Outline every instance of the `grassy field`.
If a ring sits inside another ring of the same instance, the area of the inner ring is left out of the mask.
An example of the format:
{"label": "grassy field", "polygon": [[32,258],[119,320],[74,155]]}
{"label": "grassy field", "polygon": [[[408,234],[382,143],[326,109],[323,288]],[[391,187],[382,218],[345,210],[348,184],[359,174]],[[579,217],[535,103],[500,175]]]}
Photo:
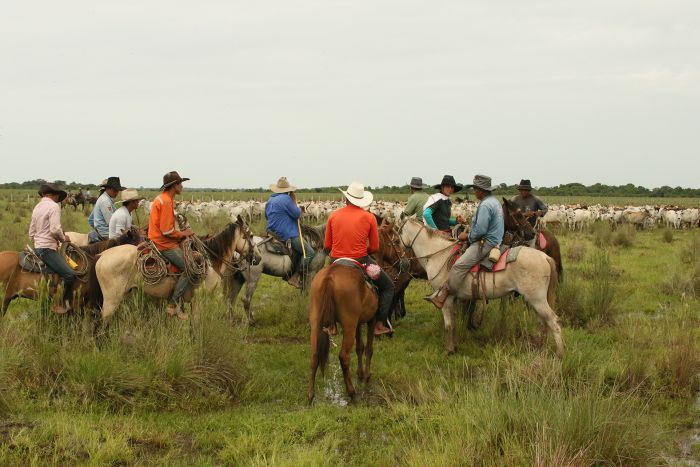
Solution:
{"label": "grassy field", "polygon": [[[564,326],[566,358],[557,361],[550,346],[538,345],[539,327],[520,300],[491,301],[482,327],[474,333],[462,328],[458,355],[445,356],[441,314],[421,299],[428,291],[426,284],[414,281],[407,293],[408,316],[395,323],[396,335],[376,342],[372,380],[353,404],[346,401],[335,348],[326,376],[317,382],[317,402],[309,408],[305,400],[309,356],[306,299],[278,279],[265,277],[253,300],[258,326],[248,329],[239,303],[230,322],[221,295],[198,293],[191,324],[168,319],[159,307],[135,292],[120,310],[106,337],[95,343],[89,315],[53,317],[40,302],[15,301],[0,324],[0,464],[51,464],[406,465],[664,465],[700,461],[700,446],[692,442],[697,433],[700,318],[700,232],[610,230],[596,225],[590,232],[561,234],[565,263],[565,282],[560,286],[558,311]],[[0,196],[0,251],[23,247],[32,203]],[[63,215],[66,230],[86,231],[85,215],[66,208]],[[199,232],[219,229],[221,218],[194,227]]]}

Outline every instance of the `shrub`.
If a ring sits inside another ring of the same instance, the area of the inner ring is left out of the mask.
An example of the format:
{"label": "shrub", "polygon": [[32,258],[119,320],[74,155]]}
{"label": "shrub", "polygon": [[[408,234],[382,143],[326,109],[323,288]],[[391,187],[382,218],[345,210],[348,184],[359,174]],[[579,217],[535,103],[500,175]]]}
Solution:
{"label": "shrub", "polygon": [[692,264],[700,260],[700,237],[694,236],[686,245],[681,252],[681,261],[688,264]]}
{"label": "shrub", "polygon": [[609,224],[604,222],[599,222],[594,224],[592,232],[593,232],[593,242],[596,246],[601,247],[605,247],[611,245],[612,241],[613,233]]}
{"label": "shrub", "polygon": [[586,256],[587,247],[585,243],[581,241],[572,241],[565,251],[565,254],[568,259],[577,262],[582,260]]}
{"label": "shrub", "polygon": [[612,244],[616,246],[628,247],[632,245],[634,241],[636,235],[636,231],[634,227],[630,225],[623,225],[616,230],[612,237]]}
{"label": "shrub", "polygon": [[672,243],[674,239],[674,235],[672,230],[671,230],[667,228],[662,230],[662,234],[661,236],[663,241],[666,243]]}

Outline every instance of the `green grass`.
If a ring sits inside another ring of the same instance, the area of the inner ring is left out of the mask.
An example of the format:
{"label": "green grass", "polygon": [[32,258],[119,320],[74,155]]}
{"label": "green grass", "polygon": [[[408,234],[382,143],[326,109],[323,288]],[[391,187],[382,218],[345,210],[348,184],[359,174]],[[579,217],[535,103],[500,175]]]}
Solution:
{"label": "green grass", "polygon": [[[191,325],[167,318],[157,305],[135,293],[119,311],[105,336],[94,340],[90,315],[55,317],[37,302],[16,300],[0,324],[0,465],[32,464],[303,465],[663,465],[678,454],[678,441],[686,438],[697,414],[693,407],[700,367],[698,288],[700,239],[698,231],[677,231],[667,243],[658,231],[639,231],[622,241],[594,232],[560,234],[566,276],[558,297],[566,344],[566,357],[560,361],[553,356],[552,341],[540,346],[538,323],[521,300],[489,302],[481,329],[471,333],[462,319],[458,354],[446,357],[441,314],[422,300],[428,289],[423,282],[413,282],[407,293],[408,316],[395,323],[396,337],[376,342],[370,384],[359,388],[358,401],[347,403],[334,347],[326,376],[317,381],[317,401],[310,408],[306,402],[309,355],[306,298],[276,278],[264,277],[252,302],[258,325],[248,329],[240,303],[235,306],[232,322],[227,319],[227,306],[220,294],[198,293]],[[0,250],[24,246],[30,206],[0,198]],[[64,222],[80,228],[86,216],[64,210]],[[219,230],[223,219],[204,219],[197,232]]]}

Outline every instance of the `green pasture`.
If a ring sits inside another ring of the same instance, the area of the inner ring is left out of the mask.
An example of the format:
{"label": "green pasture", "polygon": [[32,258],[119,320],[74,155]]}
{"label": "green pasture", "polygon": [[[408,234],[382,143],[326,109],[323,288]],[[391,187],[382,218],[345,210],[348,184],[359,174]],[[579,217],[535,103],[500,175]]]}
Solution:
{"label": "green pasture", "polygon": [[[421,298],[428,293],[427,284],[414,280],[407,293],[408,316],[394,322],[396,336],[376,341],[370,384],[360,388],[356,402],[346,400],[335,346],[327,374],[317,382],[317,400],[311,407],[305,402],[309,357],[306,298],[278,279],[265,276],[253,300],[258,326],[247,328],[241,304],[236,304],[229,320],[228,307],[220,293],[198,293],[190,324],[168,318],[160,307],[135,291],[122,307],[106,334],[95,340],[89,312],[55,318],[40,301],[16,300],[0,323],[0,465],[93,465],[414,465],[423,466],[494,465],[679,465],[700,460],[700,446],[692,441],[699,432],[697,399],[700,367],[700,235],[699,231],[638,231],[594,226],[589,232],[559,233],[564,255],[565,281],[560,285],[557,310],[563,325],[567,353],[562,361],[554,357],[551,342],[539,345],[539,325],[520,299],[490,301],[478,332],[461,327],[461,344],[456,356],[445,356],[441,314]],[[19,249],[27,243],[26,232],[33,201],[0,194],[0,250]],[[87,231],[84,212],[62,211],[65,230]],[[198,233],[219,231],[226,220],[214,217],[194,226]]]}

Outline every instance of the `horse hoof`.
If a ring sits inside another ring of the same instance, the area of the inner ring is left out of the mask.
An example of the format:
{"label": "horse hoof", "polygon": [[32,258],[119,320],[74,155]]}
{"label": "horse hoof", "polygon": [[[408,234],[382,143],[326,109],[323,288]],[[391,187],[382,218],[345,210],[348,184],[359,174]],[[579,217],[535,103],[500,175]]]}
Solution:
{"label": "horse hoof", "polygon": [[257,321],[253,319],[249,319],[248,321],[248,325],[251,327],[253,327],[257,326]]}

